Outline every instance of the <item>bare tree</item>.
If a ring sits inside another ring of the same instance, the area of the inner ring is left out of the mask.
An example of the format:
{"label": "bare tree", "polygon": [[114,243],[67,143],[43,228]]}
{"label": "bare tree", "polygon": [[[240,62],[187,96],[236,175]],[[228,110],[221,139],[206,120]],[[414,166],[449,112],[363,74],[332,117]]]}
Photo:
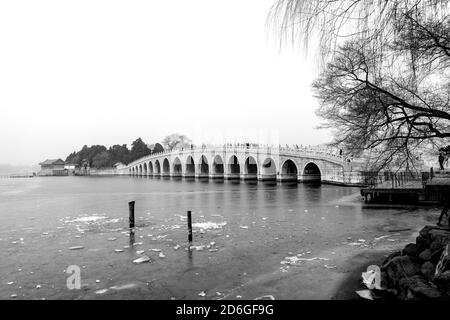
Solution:
{"label": "bare tree", "polygon": [[371,149],[377,155],[371,164],[378,170],[390,164],[409,167],[414,164],[416,151],[427,144],[443,144],[450,135],[450,25],[448,1],[414,0],[371,1],[365,0],[334,1],[316,0],[306,1],[279,0],[272,11],[282,17],[283,33],[288,26],[293,29],[291,36],[303,35],[302,42],[306,46],[314,29],[320,35],[321,57],[327,61],[320,76],[312,85],[321,104],[317,112],[325,121],[324,127],[336,129],[335,143],[343,144],[356,155]]}
{"label": "bare tree", "polygon": [[388,41],[396,36],[398,28],[402,26],[402,19],[405,12],[416,12],[429,17],[445,16],[448,11],[448,0],[326,0],[277,0],[272,7],[268,21],[271,22],[281,40],[301,44],[307,50],[311,40],[317,36],[319,40],[318,45],[322,58],[329,58],[337,47],[340,42],[355,38],[369,40],[381,47]]}
{"label": "bare tree", "polygon": [[181,148],[186,147],[191,144],[191,140],[186,136],[178,133],[174,133],[165,137],[162,142],[163,146],[168,150],[172,150],[176,147],[180,147]]}

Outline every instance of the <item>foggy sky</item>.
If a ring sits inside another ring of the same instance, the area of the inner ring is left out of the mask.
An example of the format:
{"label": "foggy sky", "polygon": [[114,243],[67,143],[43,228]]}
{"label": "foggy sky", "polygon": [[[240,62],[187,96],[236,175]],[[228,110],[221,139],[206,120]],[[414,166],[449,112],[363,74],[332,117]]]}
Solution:
{"label": "foggy sky", "polygon": [[26,1],[0,1],[0,108],[2,121],[0,128],[0,163],[35,164],[47,158],[63,158],[84,145],[101,144],[108,146],[115,144],[129,144],[138,137],[149,143],[160,141],[167,134],[179,132],[193,138],[196,143],[217,143],[252,140],[293,144],[316,144],[330,141],[330,136],[326,131],[314,129],[320,122],[314,113],[317,103],[313,97],[310,86],[317,74],[313,59],[306,59],[298,49],[287,47],[280,48],[278,40],[266,28],[266,19],[274,0],[231,0],[113,1],[84,0]]}

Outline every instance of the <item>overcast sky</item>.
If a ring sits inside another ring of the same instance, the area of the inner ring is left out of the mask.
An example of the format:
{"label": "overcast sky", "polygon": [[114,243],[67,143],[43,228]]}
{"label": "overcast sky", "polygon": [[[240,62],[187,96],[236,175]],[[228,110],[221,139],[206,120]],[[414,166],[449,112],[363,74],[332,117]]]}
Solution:
{"label": "overcast sky", "polygon": [[274,0],[228,0],[114,1],[114,0],[0,1],[0,104],[2,121],[0,127],[0,163],[35,164],[47,158],[63,158],[84,145],[101,144],[108,146],[115,144],[129,144],[138,137],[149,143],[160,141],[166,135],[176,132],[184,133],[198,142],[221,143],[225,140],[257,140],[262,143],[278,141],[283,144],[316,144],[330,141],[330,136],[326,131],[314,129],[320,122],[314,113],[317,103],[312,96],[310,83],[318,74],[313,59],[305,59],[300,50],[289,47],[279,48],[279,41],[266,29],[266,19]]}

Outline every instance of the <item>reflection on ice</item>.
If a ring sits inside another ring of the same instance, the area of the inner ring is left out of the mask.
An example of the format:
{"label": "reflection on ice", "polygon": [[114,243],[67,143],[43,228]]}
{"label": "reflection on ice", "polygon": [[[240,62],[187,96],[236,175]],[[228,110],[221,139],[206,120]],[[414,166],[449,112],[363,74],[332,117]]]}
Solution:
{"label": "reflection on ice", "polygon": [[122,290],[131,289],[137,287],[137,284],[133,283],[128,283],[130,284],[127,284],[119,286],[112,286],[108,288],[102,289],[95,291],[95,294],[103,294],[111,290],[115,290],[118,291]]}
{"label": "reflection on ice", "polygon": [[133,260],[133,263],[138,264],[149,262],[151,262],[151,261],[150,257],[149,257],[145,255],[143,255],[143,256],[137,259]]}
{"label": "reflection on ice", "polygon": [[193,223],[192,226],[195,228],[199,228],[204,230],[213,229],[220,229],[228,223],[226,222],[222,222],[218,223],[212,222],[208,221],[210,222]]}
{"label": "reflection on ice", "polygon": [[82,246],[72,246],[74,247],[70,247],[69,250],[77,250],[85,248]]}
{"label": "reflection on ice", "polygon": [[[99,220],[105,219],[108,217],[104,216],[97,215],[94,215],[90,216],[83,216],[76,218],[72,220],[66,220],[63,222],[68,223],[82,222],[87,223],[92,222],[96,222]],[[119,220],[117,219],[116,219],[114,220]]]}
{"label": "reflection on ice", "polygon": [[279,263],[284,264],[295,264],[300,261],[307,261],[322,260],[327,261],[331,259],[319,257],[308,258],[304,258],[298,257],[302,255],[303,254],[300,254],[296,256],[289,256],[284,258],[284,260]]}

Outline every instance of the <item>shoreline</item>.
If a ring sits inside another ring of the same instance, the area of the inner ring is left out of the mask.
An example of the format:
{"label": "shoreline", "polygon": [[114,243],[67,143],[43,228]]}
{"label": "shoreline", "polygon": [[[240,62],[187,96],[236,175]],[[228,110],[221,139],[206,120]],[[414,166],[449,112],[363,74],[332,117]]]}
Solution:
{"label": "shoreline", "polygon": [[[450,242],[450,229],[440,226],[427,224],[420,229],[415,240],[399,247],[393,251],[379,251],[357,255],[350,260],[358,266],[343,280],[336,294],[332,299],[343,300],[363,300],[368,299],[359,296],[355,291],[369,291],[369,296],[372,295],[373,299],[382,300],[448,300],[450,283],[447,263],[449,259],[448,254]],[[381,269],[380,279],[381,283],[381,290],[369,289],[362,281],[362,273],[368,271],[367,267],[374,265]]]}
{"label": "shoreline", "polygon": [[366,289],[361,280],[361,274],[367,271],[367,267],[371,265],[381,265],[391,251],[379,251],[365,254],[363,253],[352,258],[351,261],[357,263],[356,266],[342,282],[339,288],[331,299],[334,300],[365,300],[360,298],[356,292],[357,291]]}

